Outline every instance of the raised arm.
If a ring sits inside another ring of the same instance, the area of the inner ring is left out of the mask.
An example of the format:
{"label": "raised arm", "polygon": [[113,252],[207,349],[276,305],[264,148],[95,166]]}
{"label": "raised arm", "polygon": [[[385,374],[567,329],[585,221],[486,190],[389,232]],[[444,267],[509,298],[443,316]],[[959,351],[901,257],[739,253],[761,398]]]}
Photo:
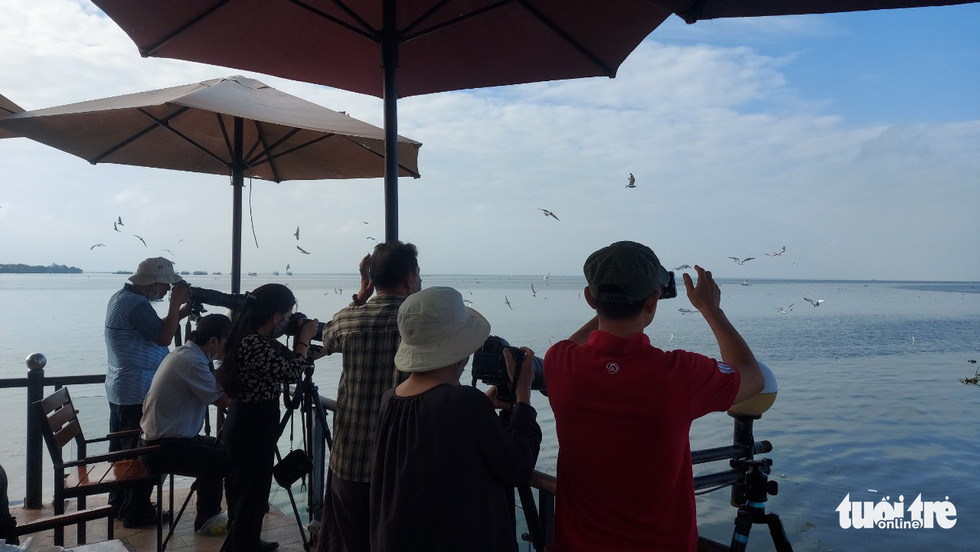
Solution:
{"label": "raised arm", "polygon": [[765,384],[765,379],[750,348],[728,319],[720,306],[721,292],[711,273],[696,265],[698,280],[696,286],[688,273],[682,274],[690,303],[700,311],[711,329],[719,345],[722,361],[731,366],[740,374],[740,385],[734,402],[738,403],[760,392]]}

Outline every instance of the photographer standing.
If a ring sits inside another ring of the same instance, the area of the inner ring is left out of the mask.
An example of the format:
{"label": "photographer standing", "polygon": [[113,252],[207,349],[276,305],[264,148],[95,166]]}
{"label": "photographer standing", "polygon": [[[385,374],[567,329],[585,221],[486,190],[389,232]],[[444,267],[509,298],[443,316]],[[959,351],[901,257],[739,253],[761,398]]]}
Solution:
{"label": "photographer standing", "polygon": [[[323,350],[319,356],[336,353],[343,354],[343,369],[339,382],[334,427],[334,441],[331,449],[318,546],[319,552],[369,552],[369,490],[371,454],[376,431],[380,401],[383,394],[406,378],[395,369],[394,359],[400,340],[397,319],[398,309],[406,299],[421,288],[417,248],[412,244],[395,241],[378,244],[372,254],[364,257],[359,266],[361,286],[350,305],[338,312],[323,330]],[[378,294],[368,302],[375,288]]]}
{"label": "photographer standing", "polygon": [[[460,292],[448,287],[433,287],[408,297],[398,311],[398,327],[402,337],[395,360],[397,369],[409,375],[408,379],[383,395],[370,480],[371,545],[374,552],[471,550],[516,552],[518,548],[511,504],[515,486],[528,484],[540,448],[541,432],[530,403],[533,352],[526,348],[520,376],[516,384],[516,403],[512,405],[496,402],[496,387],[491,387],[485,394],[458,381],[471,355],[482,346],[490,332],[490,325],[477,311],[464,306]],[[510,408],[509,425],[506,429],[494,408]],[[503,355],[512,379],[515,365],[509,349]]]}
{"label": "photographer standing", "polygon": [[698,279],[696,287],[688,274],[683,274],[688,299],[703,315],[719,344],[722,361],[680,350],[664,351],[653,347],[643,330],[652,323],[661,294],[675,295],[669,275],[650,248],[636,242],[618,242],[592,253],[583,267],[588,284],[583,293],[598,315],[570,338],[551,347],[545,357],[544,370],[559,441],[555,514],[555,552],[648,550],[695,552],[698,539],[689,434],[692,420],[714,411],[722,411],[762,390],[765,380],[752,352],[720,307],[721,291],[709,272],[696,265]]}
{"label": "photographer standing", "polygon": [[[129,277],[130,282],[112,296],[107,307],[104,332],[108,355],[108,364],[105,386],[110,409],[109,429],[111,433],[139,429],[143,402],[158,366],[168,353],[168,346],[173,339],[181,320],[189,311],[185,304],[189,301],[190,291],[187,285],[170,287],[182,280],[174,271],[172,262],[162,257],[144,259],[139,265],[136,273]],[[127,528],[156,524],[156,513],[149,499],[150,493],[127,491],[119,493],[110,493],[109,503]],[[134,448],[138,441],[138,431],[130,436],[109,438],[109,452]],[[167,316],[161,319],[150,303],[161,299],[171,290]]]}
{"label": "photographer standing", "polygon": [[231,399],[228,415],[222,431],[229,462],[226,493],[229,505],[230,528],[226,543],[226,549],[236,552],[268,552],[278,547],[278,543],[261,541],[262,520],[267,510],[276,448],[280,432],[280,397],[284,384],[300,382],[308,364],[307,357],[311,339],[318,330],[317,320],[299,320],[299,330],[292,352],[278,340],[289,326],[296,300],[289,288],[280,284],[266,284],[247,294],[242,306],[236,314],[226,346],[223,364],[217,372],[218,380]]}

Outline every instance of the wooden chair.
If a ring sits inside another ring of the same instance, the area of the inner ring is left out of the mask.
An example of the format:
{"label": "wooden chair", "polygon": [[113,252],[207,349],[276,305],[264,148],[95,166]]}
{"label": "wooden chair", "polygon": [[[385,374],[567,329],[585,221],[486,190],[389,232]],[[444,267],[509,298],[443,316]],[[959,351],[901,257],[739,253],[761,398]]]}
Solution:
{"label": "wooden chair", "polygon": [[[85,439],[67,388],[63,388],[34,403],[34,411],[39,420],[42,433],[53,463],[54,475],[54,512],[56,516],[64,514],[66,498],[77,498],[79,511],[84,510],[86,496],[125,490],[141,484],[151,484],[157,487],[157,549],[162,552],[162,480],[160,476],[147,470],[138,457],[155,452],[158,447],[148,447],[113,452],[92,456],[87,456],[87,444],[108,441],[110,436],[124,435],[133,432],[121,432],[94,439]],[[64,459],[63,448],[72,441],[76,443],[76,459],[72,461]],[[64,527],[55,527],[55,545],[64,545]],[[85,542],[85,524],[83,520],[78,525],[78,542]]]}

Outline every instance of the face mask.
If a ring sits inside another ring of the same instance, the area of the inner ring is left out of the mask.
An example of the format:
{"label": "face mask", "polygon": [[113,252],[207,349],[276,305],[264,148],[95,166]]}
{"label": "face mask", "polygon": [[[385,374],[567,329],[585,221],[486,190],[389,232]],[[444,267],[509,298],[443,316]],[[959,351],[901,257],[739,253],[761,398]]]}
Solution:
{"label": "face mask", "polygon": [[277,323],[274,325],[272,338],[278,338],[285,334],[286,329],[288,326],[290,318],[288,317]]}
{"label": "face mask", "polygon": [[148,300],[151,302],[160,301],[163,297],[158,291],[154,290],[148,296]]}

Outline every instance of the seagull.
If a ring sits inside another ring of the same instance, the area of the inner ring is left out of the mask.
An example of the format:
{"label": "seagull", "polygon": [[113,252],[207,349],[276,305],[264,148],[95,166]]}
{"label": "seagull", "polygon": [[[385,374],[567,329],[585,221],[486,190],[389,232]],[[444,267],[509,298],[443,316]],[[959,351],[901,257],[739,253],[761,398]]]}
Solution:
{"label": "seagull", "polygon": [[120,215],[118,218],[117,216],[117,222],[119,226],[125,226],[122,220]]}
{"label": "seagull", "polygon": [[700,311],[696,309],[679,308],[678,311],[683,315],[697,313]]}
{"label": "seagull", "polygon": [[740,265],[744,265],[745,262],[755,259],[751,257],[743,259],[740,259],[736,257],[728,257],[731,259],[735,262]]}
{"label": "seagull", "polygon": [[785,252],[786,248],[785,246],[782,246],[781,249],[772,253],[765,253],[766,256],[779,256],[783,254]]}
{"label": "seagull", "polygon": [[967,362],[972,364],[976,364],[977,362],[977,360],[975,359],[968,359]]}
{"label": "seagull", "polygon": [[291,268],[289,263],[288,262],[285,268],[286,271],[289,271],[290,269]]}
{"label": "seagull", "polygon": [[911,345],[914,346],[915,344],[915,337],[913,334],[911,337]]}
{"label": "seagull", "polygon": [[671,343],[674,339],[674,334],[671,333],[669,338],[668,343]]}
{"label": "seagull", "polygon": [[793,307],[795,303],[796,302],[792,303],[787,307],[783,308],[784,307],[773,307],[777,310],[782,314],[786,314],[787,312],[792,311]]}
{"label": "seagull", "polygon": [[815,300],[805,297],[804,296],[804,300],[811,304],[814,308],[818,306],[826,300],[820,299]]}
{"label": "seagull", "polygon": [[540,208],[538,209],[544,212],[543,213],[546,217],[549,216],[555,219],[560,221],[560,219],[551,211],[546,209]]}
{"label": "seagull", "polygon": [[625,188],[635,188],[635,178],[633,174],[629,173],[628,183]]}
{"label": "seagull", "polygon": [[98,244],[93,245],[90,247],[90,251],[98,247],[105,247],[105,244],[101,243],[96,243]]}
{"label": "seagull", "polygon": [[376,238],[375,238],[371,236],[367,236],[366,239],[367,239],[377,242]]}
{"label": "seagull", "polygon": [[744,280],[741,284],[741,286],[743,286],[747,287],[751,285],[748,281],[749,280]]}
{"label": "seagull", "polygon": [[300,239],[300,229],[298,226],[294,234],[294,235],[297,241]]}
{"label": "seagull", "polygon": [[122,231],[118,229],[118,224],[115,220],[113,223],[114,229],[115,231],[120,232]]}
{"label": "seagull", "polygon": [[545,280],[546,285],[550,285],[549,282],[550,272],[548,272],[543,278],[544,282]]}
{"label": "seagull", "polygon": [[364,224],[366,225],[370,223],[367,221],[361,221],[363,225]]}
{"label": "seagull", "polygon": [[463,301],[465,307],[472,307],[473,304],[472,301],[465,299]]}
{"label": "seagull", "polygon": [[686,269],[690,269],[692,267],[691,266],[687,264],[683,264],[681,265],[676,267],[672,270],[677,271]]}
{"label": "seagull", "polygon": [[172,255],[170,256],[175,256],[175,254],[170,250],[165,248],[161,250],[168,252]]}
{"label": "seagull", "polygon": [[297,245],[296,247],[300,252],[304,254],[309,255],[310,253],[299,246]]}
{"label": "seagull", "polygon": [[505,294],[505,302],[510,309],[512,309],[511,302],[510,304],[509,300]]}
{"label": "seagull", "polygon": [[534,287],[533,283],[531,283],[531,286],[532,296],[535,297],[537,292]]}
{"label": "seagull", "polygon": [[136,237],[143,243],[144,247],[147,247],[147,245],[144,239],[138,235],[134,234],[131,234]]}

